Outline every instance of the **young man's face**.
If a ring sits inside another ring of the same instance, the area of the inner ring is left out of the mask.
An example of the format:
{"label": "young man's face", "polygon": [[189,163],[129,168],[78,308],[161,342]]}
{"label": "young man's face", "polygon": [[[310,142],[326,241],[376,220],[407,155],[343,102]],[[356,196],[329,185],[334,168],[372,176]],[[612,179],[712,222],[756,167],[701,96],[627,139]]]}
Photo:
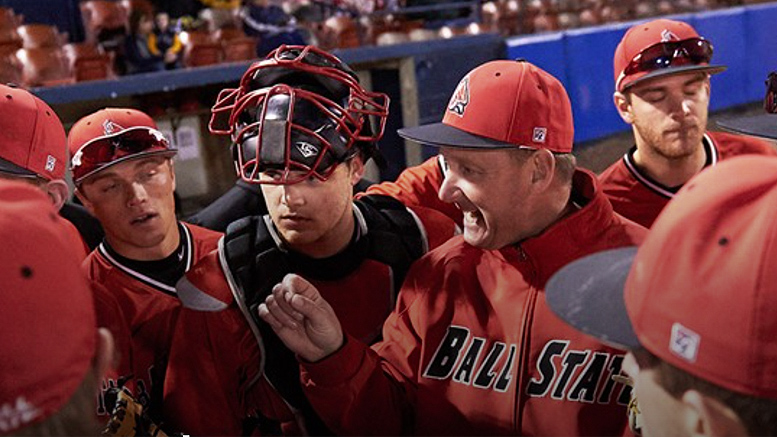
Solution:
{"label": "young man's face", "polygon": [[[358,156],[348,162],[341,163],[325,182],[312,177],[291,185],[281,185],[263,184],[262,189],[269,213],[278,231],[290,248],[300,253],[316,258],[328,257],[342,250],[352,237],[354,229],[352,206],[353,186],[360,178],[363,172],[363,164]],[[266,172],[263,177],[272,178],[272,172]]]}
{"label": "young man's face", "polygon": [[640,351],[627,353],[623,366],[623,370],[634,382],[633,390],[637,398],[642,420],[642,436],[648,437],[655,436],[685,436],[684,430],[686,428],[682,422],[683,416],[683,404],[679,400],[672,396],[659,384],[657,370],[646,365],[645,360],[640,359]]}
{"label": "young man's face", "polygon": [[531,167],[514,156],[515,150],[507,149],[494,149],[488,150],[452,148],[443,148],[439,151],[444,158],[446,168],[445,179],[440,189],[439,196],[442,201],[456,204],[463,213],[463,235],[466,242],[473,246],[486,249],[498,249],[530,236],[536,225],[536,218],[533,213],[535,202],[530,190]]}
{"label": "young man's face", "polygon": [[660,77],[636,85],[629,91],[630,99],[626,105],[624,118],[634,126],[637,144],[643,148],[640,153],[652,153],[667,159],[676,159],[690,156],[701,148],[701,141],[707,126],[710,91],[709,75],[697,72]]}
{"label": "young man's face", "polygon": [[88,178],[78,187],[78,194],[85,207],[97,217],[105,230],[109,244],[120,254],[131,259],[144,260],[162,259],[177,248],[179,239],[174,198],[175,180],[171,159],[163,157],[151,156],[133,159],[111,166]]}

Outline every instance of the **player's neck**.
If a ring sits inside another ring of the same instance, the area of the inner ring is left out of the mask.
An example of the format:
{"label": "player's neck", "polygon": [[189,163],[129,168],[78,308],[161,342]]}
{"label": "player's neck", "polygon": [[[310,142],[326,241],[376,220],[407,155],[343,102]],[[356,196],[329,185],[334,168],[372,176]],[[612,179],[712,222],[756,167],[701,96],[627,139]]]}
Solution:
{"label": "player's neck", "polygon": [[653,180],[667,187],[677,187],[681,186],[703,169],[707,159],[705,148],[700,143],[696,151],[689,155],[682,157],[668,157],[660,154],[648,147],[638,147],[633,156],[634,162],[638,168]]}
{"label": "player's neck", "polygon": [[113,250],[120,255],[128,259],[138,261],[155,261],[164,259],[171,255],[180,245],[181,239],[177,221],[172,221],[172,226],[161,240],[156,244],[149,246],[135,244],[134,242],[124,240],[106,232],[106,240]]}

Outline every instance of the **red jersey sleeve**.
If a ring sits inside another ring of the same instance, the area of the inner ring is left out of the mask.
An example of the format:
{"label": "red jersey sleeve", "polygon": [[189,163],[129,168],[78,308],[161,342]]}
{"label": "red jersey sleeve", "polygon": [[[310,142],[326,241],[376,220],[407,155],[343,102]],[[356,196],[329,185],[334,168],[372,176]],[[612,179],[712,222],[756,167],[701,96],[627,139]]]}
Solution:
{"label": "red jersey sleeve", "polygon": [[384,182],[369,187],[365,194],[378,194],[387,195],[395,198],[407,206],[420,206],[436,210],[451,218],[459,226],[463,220],[462,212],[454,205],[440,200],[438,194],[444,178],[444,174],[438,157],[434,156],[420,165],[405,169],[398,177],[395,182]]}
{"label": "red jersey sleeve", "polygon": [[417,263],[412,269],[400,293],[396,309],[387,319],[383,328],[383,341],[373,345],[373,350],[349,335],[344,346],[339,351],[323,360],[315,363],[302,363],[302,379],[305,392],[314,407],[334,432],[345,435],[372,435],[378,433],[388,435],[412,435],[415,422],[416,385],[422,350],[421,345],[422,333],[416,332],[412,309],[418,292],[414,286],[413,271],[417,269]]}

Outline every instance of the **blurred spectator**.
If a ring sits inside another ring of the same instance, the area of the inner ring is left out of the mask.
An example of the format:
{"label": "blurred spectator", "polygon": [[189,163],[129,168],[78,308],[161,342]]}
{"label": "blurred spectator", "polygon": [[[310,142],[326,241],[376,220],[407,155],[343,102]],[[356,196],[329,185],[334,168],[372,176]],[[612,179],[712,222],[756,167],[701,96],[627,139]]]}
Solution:
{"label": "blurred spectator", "polygon": [[151,16],[135,9],[130,15],[129,21],[130,25],[130,32],[125,41],[124,48],[124,54],[127,74],[132,74],[164,70],[166,61],[174,62],[176,56],[154,54],[159,52],[157,48],[150,46],[150,38],[153,33],[154,23]]}
{"label": "blurred spectator", "polygon": [[278,6],[270,4],[268,0],[248,0],[245,6],[241,9],[240,14],[244,24],[244,29],[247,35],[260,38],[257,45],[257,57],[263,57],[282,44],[293,45],[305,45],[306,43],[301,32],[297,29],[295,19]]}
{"label": "blurred spectator", "polygon": [[[183,47],[178,35],[179,30],[170,24],[170,20],[169,15],[165,12],[158,12],[155,17],[155,27],[153,32],[149,36],[149,47],[155,56],[165,56],[165,68],[172,69],[180,67],[181,61],[181,54]],[[168,60],[172,58],[172,62]]]}

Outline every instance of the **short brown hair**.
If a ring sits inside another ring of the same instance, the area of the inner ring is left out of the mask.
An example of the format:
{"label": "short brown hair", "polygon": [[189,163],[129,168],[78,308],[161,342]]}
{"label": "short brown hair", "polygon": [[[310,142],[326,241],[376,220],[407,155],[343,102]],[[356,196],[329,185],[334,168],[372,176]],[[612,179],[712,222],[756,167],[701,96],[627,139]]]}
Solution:
{"label": "short brown hair", "polygon": [[[556,162],[556,173],[564,184],[570,184],[576,167],[576,157],[571,153],[561,153],[551,152]],[[521,148],[515,148],[511,154],[518,163],[523,163],[534,153],[539,149]]]}
{"label": "short brown hair", "polygon": [[87,374],[85,378],[72,396],[60,410],[43,421],[14,431],[13,435],[20,436],[77,436],[100,435],[101,430],[95,419],[98,388],[94,370],[92,368]]}
{"label": "short brown hair", "polygon": [[688,390],[695,390],[706,396],[716,399],[731,408],[737,415],[751,436],[777,436],[777,399],[767,399],[743,394],[729,390],[695,376],[669,363],[662,360],[646,350],[642,349],[637,352],[640,356],[640,365],[649,368],[654,368],[658,377],[658,382],[672,397],[679,398]]}

